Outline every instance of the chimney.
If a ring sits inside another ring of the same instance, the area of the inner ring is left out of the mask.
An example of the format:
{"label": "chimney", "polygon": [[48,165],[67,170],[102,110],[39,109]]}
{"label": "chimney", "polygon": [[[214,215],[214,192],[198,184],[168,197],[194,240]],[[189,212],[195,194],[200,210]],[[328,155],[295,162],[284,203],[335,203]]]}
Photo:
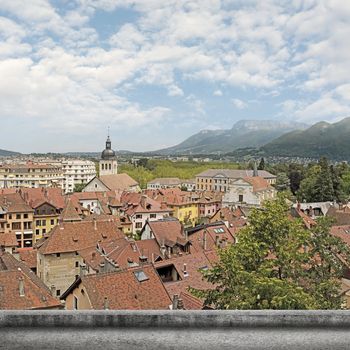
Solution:
{"label": "chimney", "polygon": [[51,289],[51,295],[54,297],[56,297],[56,289],[55,285],[51,285],[50,291]]}
{"label": "chimney", "polygon": [[258,174],[257,165],[256,161],[254,161],[253,178],[254,177],[260,176]]}
{"label": "chimney", "polygon": [[173,310],[177,310],[178,308],[178,302],[179,296],[178,294],[174,294],[173,296],[172,307]]}
{"label": "chimney", "polygon": [[171,256],[171,249],[172,248],[168,247],[168,257],[170,260]]}
{"label": "chimney", "polygon": [[188,240],[188,233],[186,229],[184,230],[185,234],[185,238],[187,242]]}
{"label": "chimney", "polygon": [[23,297],[25,296],[24,285],[23,277],[20,277],[19,280],[19,294],[22,298]]}
{"label": "chimney", "polygon": [[183,299],[179,298],[178,300],[177,307],[178,310],[184,310],[185,308],[184,309]]}
{"label": "chimney", "polygon": [[94,230],[97,230],[97,221],[95,217],[93,219]]}
{"label": "chimney", "polygon": [[107,297],[104,297],[103,309],[106,310],[110,309],[109,308],[109,302]]}
{"label": "chimney", "polygon": [[206,250],[207,250],[207,232],[205,229],[203,232],[203,249]]}
{"label": "chimney", "polygon": [[215,240],[215,244],[218,248],[220,244],[220,241],[219,243],[220,239],[218,235],[216,235]]}
{"label": "chimney", "polygon": [[165,201],[162,201],[161,204],[161,209],[166,209],[167,207],[167,205]]}
{"label": "chimney", "polygon": [[147,196],[146,195],[142,195],[141,198],[140,203],[143,208],[147,207],[146,206],[146,202]]}
{"label": "chimney", "polygon": [[185,262],[183,265],[183,271],[184,277],[187,277],[188,275],[187,269],[187,265]]}
{"label": "chimney", "polygon": [[301,205],[299,201],[297,201],[297,211],[300,211],[301,209]]}

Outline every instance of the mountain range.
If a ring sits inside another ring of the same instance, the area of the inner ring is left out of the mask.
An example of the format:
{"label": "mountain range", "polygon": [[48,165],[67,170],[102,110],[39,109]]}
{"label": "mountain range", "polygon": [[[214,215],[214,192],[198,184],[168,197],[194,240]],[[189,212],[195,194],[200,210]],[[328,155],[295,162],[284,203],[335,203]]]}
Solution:
{"label": "mountain range", "polygon": [[162,155],[173,155],[180,154],[184,155],[195,154],[219,154],[231,152],[236,149],[248,147],[256,148],[264,145],[286,133],[298,129],[303,130],[308,126],[305,124],[285,121],[265,120],[241,120],[234,124],[232,128],[228,130],[203,130],[187,139],[181,143],[175,146],[153,152]]}
{"label": "mountain range", "polygon": [[21,153],[6,150],[0,149],[0,156],[6,157],[9,156],[15,156],[20,154]]}
{"label": "mountain range", "polygon": [[260,148],[261,153],[267,156],[298,157],[305,157],[318,158],[322,156],[336,160],[350,160],[350,117],[349,117],[341,120],[341,121],[331,124],[327,122],[319,122],[310,127],[305,130],[296,130],[283,135],[268,143]]}

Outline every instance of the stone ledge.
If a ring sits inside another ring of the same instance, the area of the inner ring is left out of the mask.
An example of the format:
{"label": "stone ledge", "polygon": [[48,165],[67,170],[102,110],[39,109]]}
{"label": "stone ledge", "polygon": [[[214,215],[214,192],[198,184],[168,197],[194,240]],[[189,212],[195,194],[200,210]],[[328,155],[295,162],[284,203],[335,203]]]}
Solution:
{"label": "stone ledge", "polygon": [[129,349],[223,349],[350,349],[350,311],[275,311],[266,311],[0,311],[0,349],[73,349]]}

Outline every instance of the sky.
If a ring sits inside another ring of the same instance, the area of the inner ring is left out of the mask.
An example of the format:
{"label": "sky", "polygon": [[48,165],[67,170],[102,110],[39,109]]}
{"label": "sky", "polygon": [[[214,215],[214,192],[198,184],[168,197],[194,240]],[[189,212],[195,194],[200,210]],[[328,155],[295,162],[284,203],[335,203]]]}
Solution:
{"label": "sky", "polygon": [[109,126],[113,149],[119,150],[148,151],[175,145],[198,131],[205,129],[229,129],[237,120],[252,119],[293,120],[309,124],[323,120],[334,122],[350,115],[350,0],[340,0],[107,0],[0,0],[0,148],[27,153],[38,152],[99,151],[103,149]]}

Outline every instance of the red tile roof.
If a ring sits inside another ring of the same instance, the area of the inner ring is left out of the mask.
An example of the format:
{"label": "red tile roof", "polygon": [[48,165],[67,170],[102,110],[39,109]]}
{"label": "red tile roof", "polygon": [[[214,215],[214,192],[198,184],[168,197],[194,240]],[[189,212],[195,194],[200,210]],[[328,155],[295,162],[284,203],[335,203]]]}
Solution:
{"label": "red tile roof", "polygon": [[120,173],[122,174],[104,175],[99,177],[100,181],[108,188],[112,191],[117,190],[124,190],[126,191],[133,187],[138,186],[138,183],[127,174],[125,173]]}
{"label": "red tile roof", "polygon": [[76,210],[72,200],[69,197],[66,204],[66,205],[61,215],[61,219],[68,222],[71,221],[81,221],[81,217],[79,215],[77,210]]}
{"label": "red tile roof", "polygon": [[147,224],[149,227],[159,245],[160,246],[164,244],[167,246],[173,246],[177,243],[180,243],[182,245],[186,244],[187,242],[185,238],[183,227],[179,221],[175,219],[162,219],[164,220],[152,221],[148,221]]}
{"label": "red tile roof", "polygon": [[100,241],[108,241],[123,238],[124,234],[119,230],[116,222],[112,221],[96,221],[91,222],[87,221],[77,222],[65,222],[58,225],[51,231],[50,235],[40,247],[38,251],[42,254],[48,254],[78,251],[90,247],[94,246]]}
{"label": "red tile roof", "polygon": [[35,208],[44,202],[47,202],[54,206],[58,209],[63,209],[65,205],[65,198],[62,192],[62,189],[58,188],[20,188],[19,192],[24,200],[33,208]]}
{"label": "red tile roof", "polygon": [[[174,294],[180,295],[180,293],[188,293],[188,286],[195,288],[202,289],[210,289],[214,288],[214,285],[207,281],[203,279],[203,275],[200,271],[203,269],[211,268],[211,264],[205,254],[201,252],[197,252],[199,253],[188,254],[174,258],[155,263],[154,265],[156,269],[167,266],[174,265],[177,271],[180,276],[181,280],[177,281],[165,282],[164,284],[172,299]],[[187,274],[184,273],[184,266],[186,263],[186,268]]]}
{"label": "red tile roof", "polygon": [[32,248],[18,248],[17,250],[19,254],[20,260],[24,263],[30,268],[36,268],[37,266],[37,250]]}
{"label": "red tile roof", "polygon": [[[49,289],[45,285],[23,262],[17,260],[11,255],[7,253],[0,253],[0,309],[15,309],[19,310],[30,309],[57,308],[61,308],[61,304],[58,300],[51,296]],[[20,296],[20,283],[23,283],[24,295]]]}
{"label": "red tile roof", "polygon": [[[235,243],[235,238],[233,234],[222,222],[206,225],[201,229],[192,231],[192,233],[190,229],[188,232],[189,239],[192,245],[191,250],[198,252],[206,250],[206,251],[215,250],[217,246],[216,247],[216,242],[217,238],[221,247],[225,246],[226,244],[231,243],[231,244]],[[204,249],[205,238],[206,240],[206,249]]]}
{"label": "red tile roof", "polygon": [[250,177],[246,177],[242,178],[247,182],[250,183],[253,187],[253,192],[256,192],[269,189],[273,189],[273,188],[268,182],[265,178],[258,176],[254,176]]}
{"label": "red tile roof", "polygon": [[29,206],[26,203],[22,198],[19,193],[16,193],[12,194],[0,195],[0,206],[4,208],[7,212],[12,213],[23,213],[21,212],[28,213],[33,212],[33,209]]}
{"label": "red tile roof", "polygon": [[[104,309],[105,299],[108,304],[108,308],[114,310],[167,310],[171,304],[171,299],[157,273],[152,265],[145,265],[142,267],[137,267],[110,273],[104,273],[82,277],[81,282],[82,286],[86,291],[91,302],[93,309],[98,310]],[[139,281],[136,275],[140,272],[145,275],[146,280]]]}
{"label": "red tile roof", "polygon": [[6,233],[0,233],[0,247],[17,247],[18,244],[15,232],[11,232],[13,231]]}

